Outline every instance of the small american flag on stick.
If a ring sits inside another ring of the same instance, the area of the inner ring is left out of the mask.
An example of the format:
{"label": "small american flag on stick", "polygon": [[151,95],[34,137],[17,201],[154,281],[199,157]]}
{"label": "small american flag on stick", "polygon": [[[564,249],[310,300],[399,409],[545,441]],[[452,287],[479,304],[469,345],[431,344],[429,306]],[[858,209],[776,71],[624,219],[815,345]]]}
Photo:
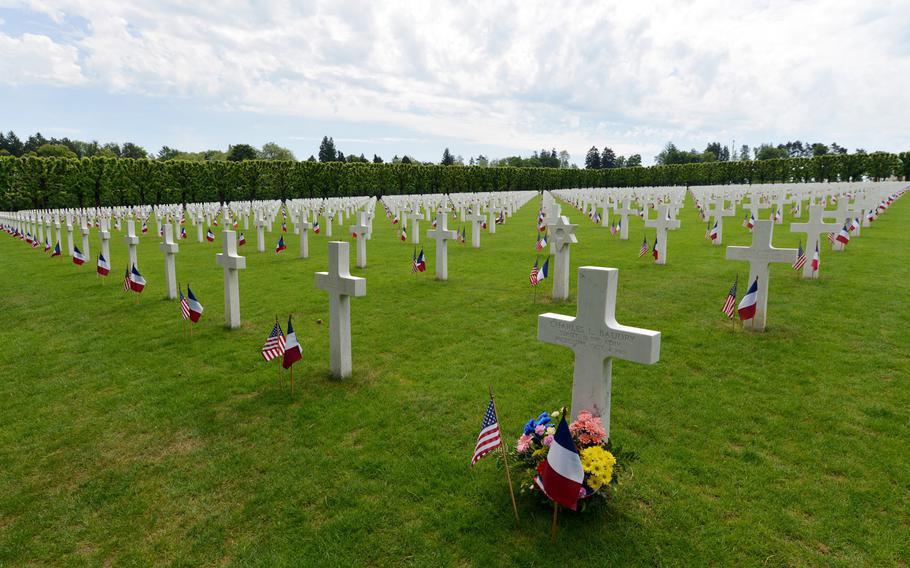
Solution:
{"label": "small american flag on stick", "polygon": [[638,257],[640,258],[646,254],[647,254],[650,249],[646,238],[644,238],[643,241],[642,245],[639,251]]}
{"label": "small american flag on stick", "polygon": [[732,286],[725,300],[722,310],[723,313],[726,314],[729,319],[733,318],[735,312],[734,308],[736,303],[737,288],[738,276]]}
{"label": "small american flag on stick", "polygon": [[180,298],[180,303],[181,313],[182,319],[186,320],[190,318],[190,313],[189,304],[187,298],[183,294],[181,289],[179,290]]}
{"label": "small american flag on stick", "polygon": [[501,439],[500,430],[493,400],[491,398],[482,422],[481,430],[478,436],[471,462],[472,466],[481,458],[495,449],[501,446]]}
{"label": "small american flag on stick", "polygon": [[275,323],[262,349],[262,355],[265,361],[269,361],[277,357],[283,356],[285,349],[285,337],[279,323],[276,318]]}
{"label": "small american flag on stick", "polygon": [[805,264],[807,260],[806,251],[801,247],[801,240],[798,247],[797,257],[792,266],[793,270],[798,270],[802,269]]}

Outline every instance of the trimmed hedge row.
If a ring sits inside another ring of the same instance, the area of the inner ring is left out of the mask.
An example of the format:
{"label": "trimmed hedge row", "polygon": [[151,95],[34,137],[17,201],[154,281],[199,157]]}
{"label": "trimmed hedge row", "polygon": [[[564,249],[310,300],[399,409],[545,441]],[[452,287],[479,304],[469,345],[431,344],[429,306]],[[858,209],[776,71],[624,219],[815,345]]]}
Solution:
{"label": "trimmed hedge row", "polygon": [[610,187],[825,181],[856,181],[866,178],[878,180],[895,175],[910,178],[910,152],[895,154],[880,152],[872,153],[742,162],[722,162],[596,170],[572,169],[495,167],[269,161],[214,162],[160,161],[102,158],[80,158],[0,157],[0,210],[253,200],[396,194],[555,189],[573,187]]}

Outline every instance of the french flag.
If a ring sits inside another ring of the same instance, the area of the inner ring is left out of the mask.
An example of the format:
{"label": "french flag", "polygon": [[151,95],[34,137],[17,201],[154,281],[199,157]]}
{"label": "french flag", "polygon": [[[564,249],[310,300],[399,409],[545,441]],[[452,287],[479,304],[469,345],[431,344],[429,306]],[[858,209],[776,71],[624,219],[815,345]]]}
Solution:
{"label": "french flag", "polygon": [[107,276],[109,273],[111,268],[109,263],[102,254],[99,254],[97,262],[96,272],[101,276]]}
{"label": "french flag", "polygon": [[277,254],[287,249],[283,240],[283,236],[280,236],[278,243],[276,247],[276,254]]}
{"label": "french flag", "polygon": [[212,242],[215,240],[215,236],[213,231],[211,229],[207,229],[206,233],[206,237],[205,237],[207,241]]}
{"label": "french flag", "polygon": [[757,305],[757,277],[738,305],[738,313],[741,320],[744,321],[753,318],[755,314]]}
{"label": "french flag", "polygon": [[544,280],[548,277],[549,267],[549,258],[548,256],[538,274],[538,282]]}
{"label": "french flag", "polygon": [[180,236],[181,239],[186,239],[187,237],[187,232],[185,227],[181,227]]}
{"label": "french flag", "polygon": [[238,242],[238,246],[242,246],[246,244],[246,242],[244,234],[241,232],[239,236]]}
{"label": "french flag", "polygon": [[314,219],[313,228],[313,230],[315,234],[319,234],[320,232],[320,228],[319,224],[318,219]]}
{"label": "french flag", "polygon": [[836,240],[844,245],[848,244],[850,239],[850,235],[846,225],[844,225],[837,235]]}
{"label": "french flag", "polygon": [[189,319],[194,323],[198,322],[204,310],[203,306],[201,304],[197,299],[188,285],[187,288],[187,302],[189,309]]}
{"label": "french flag", "polygon": [[291,317],[289,317],[287,328],[287,333],[285,341],[285,350],[282,364],[284,369],[288,369],[296,362],[302,359],[302,353],[300,345],[297,339],[291,323]]}
{"label": "french flag", "polygon": [[51,257],[54,257],[61,256],[61,250],[59,242],[57,242],[51,255]]}
{"label": "french flag", "polygon": [[860,228],[860,223],[858,218],[854,217],[851,222],[849,228],[850,232],[856,231],[856,230]]}
{"label": "french flag", "polygon": [[652,251],[652,257],[653,257],[655,261],[659,258],[659,254],[657,238],[655,236],[655,239]]}
{"label": "french flag", "polygon": [[716,221],[715,223],[709,234],[710,239],[713,241],[717,239],[718,235],[718,225]]}
{"label": "french flag", "polygon": [[137,293],[141,293],[146,285],[146,281],[141,275],[135,266],[133,265],[129,274],[128,278],[128,282],[130,290]]}
{"label": "french flag", "polygon": [[538,464],[538,474],[535,478],[535,483],[548,498],[572,510],[576,510],[578,498],[582,488],[584,479],[584,472],[578,451],[572,438],[563,413],[545,460]]}
{"label": "french flag", "polygon": [[811,263],[811,267],[813,271],[818,271],[820,264],[819,246],[817,241],[816,247]]}
{"label": "french flag", "polygon": [[77,265],[83,265],[86,260],[85,256],[78,248],[74,246],[74,250],[72,258],[72,262]]}

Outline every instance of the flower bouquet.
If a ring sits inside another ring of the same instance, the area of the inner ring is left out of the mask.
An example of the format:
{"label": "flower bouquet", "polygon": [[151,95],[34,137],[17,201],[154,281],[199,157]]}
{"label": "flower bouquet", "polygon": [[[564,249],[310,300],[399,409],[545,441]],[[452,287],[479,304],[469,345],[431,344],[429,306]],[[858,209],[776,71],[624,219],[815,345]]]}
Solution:
{"label": "flower bouquet", "polygon": [[[628,463],[635,460],[635,453],[624,452],[619,448],[613,448],[606,435],[601,418],[586,410],[580,412],[577,419],[569,424],[569,429],[579,454],[584,474],[584,480],[579,496],[579,510],[583,509],[592,497],[599,496],[605,500],[611,492],[619,487],[619,476],[628,469]],[[561,419],[561,410],[550,413],[544,411],[536,418],[532,418],[525,424],[523,433],[518,439],[515,448],[515,457],[522,471],[519,485],[521,493],[537,494],[546,499],[534,482],[538,466],[546,457],[553,440],[557,425]]]}

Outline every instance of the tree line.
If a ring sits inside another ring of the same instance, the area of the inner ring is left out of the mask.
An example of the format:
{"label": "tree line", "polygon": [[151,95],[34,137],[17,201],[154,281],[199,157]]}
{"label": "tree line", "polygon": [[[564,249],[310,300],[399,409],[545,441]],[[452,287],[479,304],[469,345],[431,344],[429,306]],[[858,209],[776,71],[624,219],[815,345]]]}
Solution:
{"label": "tree line", "polygon": [[[737,153],[729,147],[716,142],[709,143],[701,153],[694,148],[688,151],[680,149],[670,141],[655,158],[655,163],[661,165],[714,162],[719,161],[737,161],[764,160],[790,158],[807,158],[830,155],[843,155],[848,154],[848,150],[836,143],[828,144],[819,142],[811,143],[798,140],[775,145],[767,142],[750,149],[750,145],[742,145]],[[854,153],[863,155],[868,154],[864,149],[858,148]]]}
{"label": "tree line", "polygon": [[310,198],[368,195],[542,190],[578,187],[615,187],[796,182],[880,180],[895,176],[910,178],[910,151],[899,154],[875,152],[868,154],[829,154],[811,157],[703,162],[642,167],[590,168],[450,166],[396,163],[388,164],[276,160],[210,161],[161,160],[101,157],[69,158],[28,156],[0,158],[0,210],[203,202],[220,202],[244,200]]}

